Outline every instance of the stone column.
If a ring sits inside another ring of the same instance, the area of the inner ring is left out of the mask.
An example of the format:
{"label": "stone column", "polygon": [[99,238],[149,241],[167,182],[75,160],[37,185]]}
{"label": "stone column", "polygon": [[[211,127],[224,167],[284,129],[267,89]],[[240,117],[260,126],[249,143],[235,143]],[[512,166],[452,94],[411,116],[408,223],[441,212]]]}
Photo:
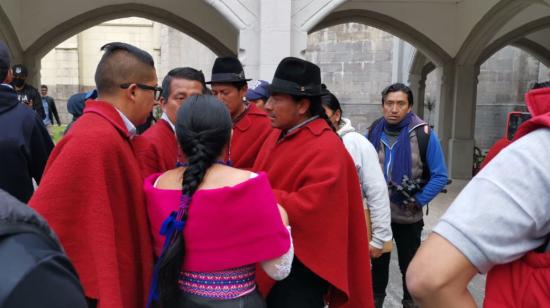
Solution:
{"label": "stone column", "polygon": [[423,99],[422,99],[425,89],[422,89],[422,87],[425,87],[425,82],[422,82],[422,76],[418,74],[409,74],[408,80],[409,86],[413,93],[413,98],[414,102],[413,107],[413,112],[420,116],[422,119],[423,115],[423,110],[424,108],[423,103]]}
{"label": "stone column", "polygon": [[472,175],[474,140],[476,99],[477,85],[477,77],[480,69],[473,64],[461,64],[456,66],[455,77],[454,102],[452,114],[452,136],[449,142],[449,173],[453,178],[462,179],[470,179]]}
{"label": "stone column", "polygon": [[291,0],[262,0],[260,8],[260,33],[259,38],[260,42],[259,51],[259,78],[271,82],[277,66],[281,60],[291,54],[291,17],[292,9]]}
{"label": "stone column", "polygon": [[437,108],[437,134],[440,139],[442,148],[446,158],[448,167],[450,163],[449,150],[449,141],[452,136],[453,106],[454,92],[454,63],[451,62],[439,67],[440,86],[439,96],[437,99],[438,103]]}

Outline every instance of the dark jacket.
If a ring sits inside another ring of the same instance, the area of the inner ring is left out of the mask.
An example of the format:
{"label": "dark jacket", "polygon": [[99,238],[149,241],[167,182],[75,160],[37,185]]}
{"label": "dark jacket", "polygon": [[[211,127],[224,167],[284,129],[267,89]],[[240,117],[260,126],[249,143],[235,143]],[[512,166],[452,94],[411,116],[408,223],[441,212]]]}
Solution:
{"label": "dark jacket", "polygon": [[[44,119],[45,118],[45,114],[42,103],[41,96],[36,88],[28,84],[25,84],[22,89],[18,91],[16,89],[16,93],[18,96],[18,98],[22,98],[23,95],[26,95],[27,99],[28,100],[32,100],[32,107],[40,117],[40,119]],[[19,102],[22,102],[21,99],[19,99]]]}
{"label": "dark jacket", "polygon": [[[49,96],[41,97],[46,100],[48,104],[48,116],[50,120],[52,125],[54,124],[54,117],[57,122],[58,125],[61,125],[57,109],[53,98]],[[45,115],[42,119],[44,120],[45,119]]]}
{"label": "dark jacket", "polygon": [[14,90],[6,85],[0,85],[0,183],[0,188],[6,191],[24,203],[28,202],[34,190],[32,181],[33,177],[37,183],[39,183],[50,153],[53,148],[53,143],[39,116],[27,107],[20,103]]}
{"label": "dark jacket", "polygon": [[42,307],[46,308],[63,307],[87,308],[82,288],[79,282],[78,277],[73,267],[63,251],[56,237],[48,226],[46,222],[29,207],[21,203],[4,191],[0,190],[0,272],[3,276],[0,280],[0,307]]}

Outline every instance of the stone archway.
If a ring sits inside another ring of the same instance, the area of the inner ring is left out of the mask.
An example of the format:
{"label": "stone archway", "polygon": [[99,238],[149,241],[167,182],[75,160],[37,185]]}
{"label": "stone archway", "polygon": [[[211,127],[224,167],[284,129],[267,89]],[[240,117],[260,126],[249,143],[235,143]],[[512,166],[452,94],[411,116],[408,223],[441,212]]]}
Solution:
{"label": "stone archway", "polygon": [[[450,110],[448,121],[450,137],[449,144],[449,173],[455,178],[467,179],[471,177],[471,168],[473,161],[475,125],[475,115],[478,77],[481,60],[487,58],[502,47],[510,43],[509,39],[501,38],[490,44],[497,32],[511,19],[520,12],[536,2],[532,1],[501,0],[490,9],[476,25],[465,40],[455,58],[453,78],[453,93],[452,97],[453,105]],[[517,29],[518,33],[526,34],[525,29]],[[496,49],[498,42],[503,45]]]}
{"label": "stone archway", "polygon": [[11,59],[12,63],[16,63],[22,61],[23,55],[23,51],[14,29],[4,11],[0,6],[0,40],[5,42],[10,51]]}
{"label": "stone archway", "polygon": [[126,4],[119,4],[105,6],[91,10],[76,16],[56,26],[44,34],[30,45],[24,53],[23,62],[30,68],[29,77],[36,84],[40,79],[40,60],[47,52],[68,38],[86,29],[103,22],[115,19],[127,17],[141,17],[160,22],[183,32],[187,34],[203,44],[219,55],[236,55],[238,50],[238,44],[239,32],[226,18],[219,14],[220,20],[227,28],[223,31],[229,31],[232,37],[225,37],[225,42],[208,32],[202,27],[187,20],[182,17],[161,8],[142,4],[133,4],[130,6]]}

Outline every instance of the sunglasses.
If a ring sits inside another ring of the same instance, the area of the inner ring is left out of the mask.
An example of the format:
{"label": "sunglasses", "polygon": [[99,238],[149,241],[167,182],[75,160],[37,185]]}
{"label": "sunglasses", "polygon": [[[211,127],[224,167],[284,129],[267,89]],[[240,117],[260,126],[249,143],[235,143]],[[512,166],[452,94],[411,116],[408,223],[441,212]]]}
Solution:
{"label": "sunglasses", "polygon": [[154,100],[159,100],[161,96],[162,92],[162,88],[157,86],[151,86],[138,83],[125,83],[120,85],[120,88],[125,89],[129,88],[132,84],[134,84],[139,88],[141,89],[154,91]]}

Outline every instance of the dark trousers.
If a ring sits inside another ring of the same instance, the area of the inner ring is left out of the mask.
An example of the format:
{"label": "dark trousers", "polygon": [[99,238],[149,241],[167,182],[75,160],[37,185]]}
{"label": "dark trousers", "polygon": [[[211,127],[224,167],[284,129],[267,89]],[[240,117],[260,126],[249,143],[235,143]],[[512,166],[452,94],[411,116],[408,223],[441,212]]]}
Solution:
{"label": "dark trousers", "polygon": [[276,283],[270,292],[266,300],[268,308],[324,308],[324,303],[323,296],[327,293],[329,284],[326,281],[315,274],[305,266],[295,257],[292,266],[291,274],[285,279]]}
{"label": "dark trousers", "polygon": [[[408,300],[412,299],[406,286],[406,272],[409,265],[420,245],[421,241],[421,234],[424,224],[423,220],[412,224],[402,224],[392,223],[391,226],[397,249],[399,265],[402,275],[404,300]],[[372,275],[374,294],[375,298],[383,300],[386,294],[386,288],[388,283],[391,252],[388,252],[376,259],[372,259]]]}

